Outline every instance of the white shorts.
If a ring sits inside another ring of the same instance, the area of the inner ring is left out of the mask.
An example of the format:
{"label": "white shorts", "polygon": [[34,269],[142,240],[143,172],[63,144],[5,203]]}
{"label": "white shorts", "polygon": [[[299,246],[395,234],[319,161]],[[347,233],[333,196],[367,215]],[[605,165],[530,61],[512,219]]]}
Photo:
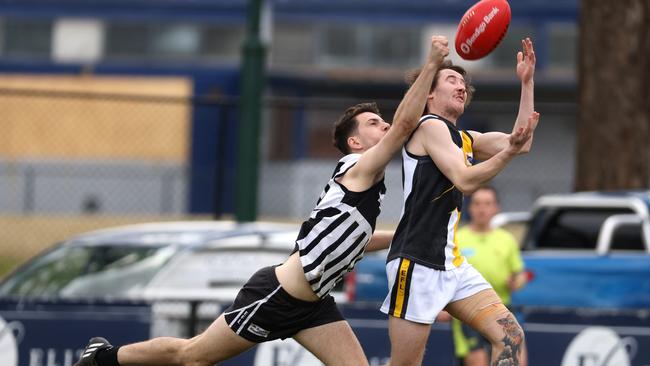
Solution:
{"label": "white shorts", "polygon": [[445,271],[433,269],[416,263],[406,258],[398,258],[387,263],[386,268],[389,286],[389,292],[380,310],[386,314],[419,323],[432,324],[440,311],[449,303],[466,298],[483,290],[491,288],[491,286],[476,269],[465,260],[460,266],[454,269]]}

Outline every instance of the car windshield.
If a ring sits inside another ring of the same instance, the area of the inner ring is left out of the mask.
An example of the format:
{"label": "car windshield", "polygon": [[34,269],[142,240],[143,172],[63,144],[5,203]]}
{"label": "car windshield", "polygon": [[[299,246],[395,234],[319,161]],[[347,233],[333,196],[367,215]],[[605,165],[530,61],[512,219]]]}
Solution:
{"label": "car windshield", "polygon": [[11,276],[0,286],[0,295],[42,297],[82,298],[105,297],[132,297],[138,295],[140,291],[175,252],[175,248],[168,246],[138,246],[112,245],[90,246],[67,246],[63,245],[34,260],[28,265]]}
{"label": "car windshield", "polygon": [[[608,217],[619,214],[633,214],[633,210],[626,208],[592,207],[588,208],[576,207],[566,207],[564,208],[541,210],[532,226],[539,231],[539,237],[534,248],[539,249],[595,250],[600,230],[603,224]],[[633,236],[629,227],[624,230],[618,230],[614,239],[614,243],[620,242],[621,237],[632,241],[625,245],[616,245],[616,249],[623,249],[644,248],[641,236],[641,231],[637,229]],[[526,239],[529,243],[536,238],[531,231]]]}

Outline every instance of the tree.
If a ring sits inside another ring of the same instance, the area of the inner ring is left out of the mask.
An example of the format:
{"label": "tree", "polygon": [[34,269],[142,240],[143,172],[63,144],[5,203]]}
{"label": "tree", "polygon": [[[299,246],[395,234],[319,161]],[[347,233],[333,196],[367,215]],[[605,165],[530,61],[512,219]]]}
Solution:
{"label": "tree", "polygon": [[581,0],[579,70],[579,84],[580,90],[577,132],[577,162],[575,190],[647,189],[650,175],[650,2],[646,0]]}

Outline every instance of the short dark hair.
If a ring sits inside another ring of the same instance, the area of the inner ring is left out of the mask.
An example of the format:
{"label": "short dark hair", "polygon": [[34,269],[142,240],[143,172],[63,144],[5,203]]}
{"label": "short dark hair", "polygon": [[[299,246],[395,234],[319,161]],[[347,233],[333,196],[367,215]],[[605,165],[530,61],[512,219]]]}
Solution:
{"label": "short dark hair", "polygon": [[356,118],[360,113],[369,112],[379,115],[379,111],[375,102],[371,103],[361,103],[348,108],[334,125],[333,138],[333,143],[336,148],[344,154],[350,154],[350,148],[347,142],[348,137],[357,129],[358,125]]}
{"label": "short dark hair", "polygon": [[497,203],[497,204],[500,202],[499,197],[499,195],[497,191],[493,186],[487,185],[482,185],[473,192],[472,193],[470,197],[470,201],[471,200],[471,196],[473,196],[473,194],[481,190],[486,190],[492,192]]}
{"label": "short dark hair", "polygon": [[[462,67],[458,65],[454,65],[451,60],[445,60],[441,65],[437,71],[435,75],[431,86],[430,91],[434,90],[437,84],[439,77],[440,71],[447,69],[450,69],[457,72],[462,76],[465,81],[467,96],[465,103],[465,108],[469,105],[472,99],[475,89],[471,83],[471,79],[469,75],[466,70]],[[420,68],[409,71],[405,76],[405,80],[409,86],[412,86],[415,81],[421,72],[422,68]],[[426,105],[423,114],[427,114],[427,109]]]}

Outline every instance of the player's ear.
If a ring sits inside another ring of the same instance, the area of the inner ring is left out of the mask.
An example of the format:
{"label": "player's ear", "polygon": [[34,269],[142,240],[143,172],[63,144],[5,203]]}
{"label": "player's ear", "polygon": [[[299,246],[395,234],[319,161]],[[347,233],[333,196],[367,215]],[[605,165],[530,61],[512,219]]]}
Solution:
{"label": "player's ear", "polygon": [[350,148],[350,149],[354,150],[362,148],[361,143],[358,137],[359,136],[351,136],[347,138],[347,143]]}

